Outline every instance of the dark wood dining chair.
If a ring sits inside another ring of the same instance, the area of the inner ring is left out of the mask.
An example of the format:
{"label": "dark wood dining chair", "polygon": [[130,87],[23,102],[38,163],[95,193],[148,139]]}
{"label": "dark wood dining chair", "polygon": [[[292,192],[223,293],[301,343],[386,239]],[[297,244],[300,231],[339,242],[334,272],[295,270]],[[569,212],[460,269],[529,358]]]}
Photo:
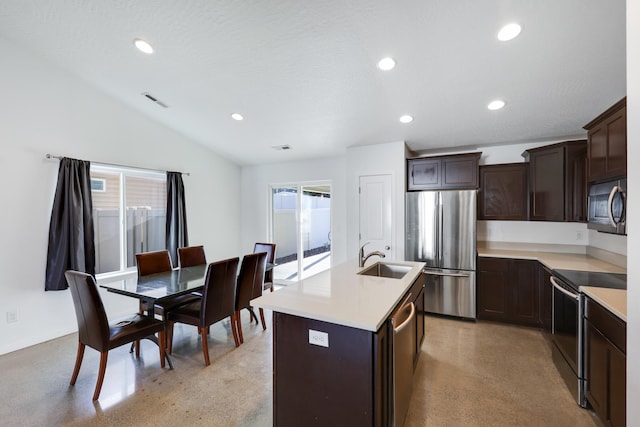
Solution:
{"label": "dark wood dining chair", "polygon": [[235,344],[237,348],[240,344],[235,325],[235,297],[236,277],[239,261],[238,257],[212,263],[207,268],[205,283],[203,291],[203,297],[198,301],[169,309],[166,313],[168,325],[168,353],[172,354],[173,334],[173,327],[176,322],[188,324],[198,327],[201,336],[202,346],[206,366],[210,365],[208,345],[208,339],[209,326],[229,317],[231,321],[231,326]]}
{"label": "dark wood dining chair", "polygon": [[[248,254],[243,257],[239,273],[237,278],[235,314],[236,328],[239,337],[240,343],[243,343],[243,337],[240,310],[247,308],[255,319],[255,315],[250,304],[251,300],[262,295],[267,252],[260,252],[260,253]],[[259,308],[263,330],[266,330],[266,324],[263,309]]]}
{"label": "dark wood dining chair", "polygon": [[[148,275],[167,272],[171,272],[173,268],[169,252],[168,250],[155,251],[136,254],[136,263],[139,277],[143,277]],[[151,310],[157,315],[164,319],[166,310],[182,305],[198,301],[202,295],[192,293],[165,298],[160,302],[156,302],[154,307],[148,307],[146,303],[140,301],[140,313]],[[135,342],[135,347],[136,355],[139,355],[139,342]]]}
{"label": "dark wood dining chair", "polygon": [[272,267],[265,271],[265,275],[264,279],[263,288],[265,290],[269,289],[272,293],[274,291],[273,282],[273,265],[275,261],[276,244],[272,243],[261,243],[259,242],[254,244],[254,253],[265,252],[267,253],[266,263],[272,264]]}
{"label": "dark wood dining chair", "polygon": [[203,246],[191,246],[189,247],[184,247],[178,248],[178,260],[180,268],[190,267],[191,266],[202,265],[207,263],[205,254]]}
{"label": "dark wood dining chair", "polygon": [[165,327],[163,322],[138,313],[122,321],[110,325],[94,277],[88,274],[74,271],[66,271],[65,276],[71,290],[78,326],[78,347],[75,365],[70,384],[74,385],[77,379],[83,358],[85,347],[89,346],[101,353],[98,376],[93,398],[95,402],[99,397],[105,374],[109,350],[141,339],[158,333],[159,342],[160,361],[161,367],[165,367]]}

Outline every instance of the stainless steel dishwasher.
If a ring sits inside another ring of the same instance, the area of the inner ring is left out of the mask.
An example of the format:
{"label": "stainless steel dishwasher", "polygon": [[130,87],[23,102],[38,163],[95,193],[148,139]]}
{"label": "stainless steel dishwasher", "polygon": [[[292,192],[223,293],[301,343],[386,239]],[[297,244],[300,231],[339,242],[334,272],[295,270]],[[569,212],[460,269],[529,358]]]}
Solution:
{"label": "stainless steel dishwasher", "polygon": [[416,319],[415,303],[411,302],[405,304],[392,316],[390,321],[392,333],[391,351],[392,397],[392,406],[391,410],[392,426],[401,427],[404,423],[409,404],[413,386],[413,363],[416,345],[415,341],[416,337],[415,331]]}

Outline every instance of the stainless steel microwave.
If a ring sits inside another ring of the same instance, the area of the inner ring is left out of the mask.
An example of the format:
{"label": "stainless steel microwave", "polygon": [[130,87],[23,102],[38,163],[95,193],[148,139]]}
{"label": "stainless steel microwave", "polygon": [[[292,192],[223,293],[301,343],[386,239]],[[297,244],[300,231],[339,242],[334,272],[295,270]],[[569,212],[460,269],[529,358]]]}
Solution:
{"label": "stainless steel microwave", "polygon": [[626,235],[626,203],[627,179],[621,179],[602,183],[592,184],[589,190],[588,203],[588,228],[603,232]]}

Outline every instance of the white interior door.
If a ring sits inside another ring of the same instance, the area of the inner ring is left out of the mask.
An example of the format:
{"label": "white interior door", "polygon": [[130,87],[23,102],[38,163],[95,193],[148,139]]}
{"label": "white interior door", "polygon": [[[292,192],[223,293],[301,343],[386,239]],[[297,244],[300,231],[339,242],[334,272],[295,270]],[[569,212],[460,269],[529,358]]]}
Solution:
{"label": "white interior door", "polygon": [[[359,245],[369,242],[365,249],[365,254],[374,251],[380,251],[386,254],[386,260],[394,260],[396,252],[393,243],[393,222],[392,187],[392,178],[391,174],[379,175],[359,176]],[[367,263],[375,262],[375,258]]]}

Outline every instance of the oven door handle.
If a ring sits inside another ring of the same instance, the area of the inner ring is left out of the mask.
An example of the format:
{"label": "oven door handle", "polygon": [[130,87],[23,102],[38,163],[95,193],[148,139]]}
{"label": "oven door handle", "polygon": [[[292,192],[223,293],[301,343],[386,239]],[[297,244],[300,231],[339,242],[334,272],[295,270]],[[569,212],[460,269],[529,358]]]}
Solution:
{"label": "oven door handle", "polygon": [[558,290],[576,301],[579,300],[579,295],[571,292],[567,290],[562,287],[556,282],[555,277],[551,276],[550,280],[554,288]]}

